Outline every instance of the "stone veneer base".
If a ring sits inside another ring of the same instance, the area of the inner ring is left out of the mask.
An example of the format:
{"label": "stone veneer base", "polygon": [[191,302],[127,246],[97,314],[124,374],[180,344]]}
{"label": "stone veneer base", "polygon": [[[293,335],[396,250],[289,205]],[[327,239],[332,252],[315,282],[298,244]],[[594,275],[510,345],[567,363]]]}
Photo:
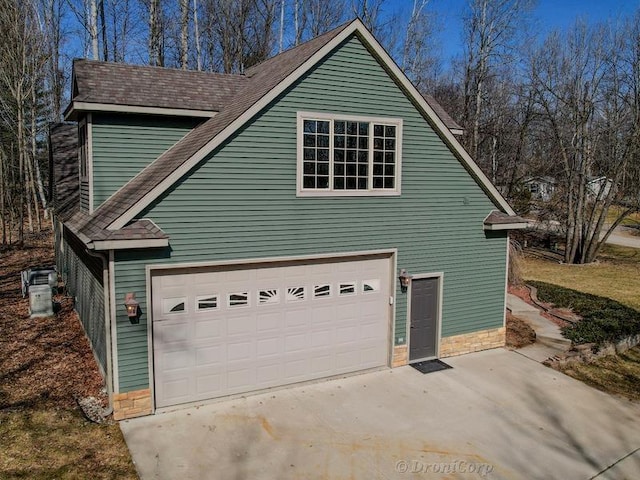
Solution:
{"label": "stone veneer base", "polygon": [[150,415],[152,412],[151,395],[150,389],[144,389],[135,391],[113,394],[113,416],[114,420],[122,420],[141,416]]}
{"label": "stone veneer base", "polygon": [[440,342],[439,356],[443,358],[470,353],[500,347],[504,347],[506,339],[506,329],[502,326],[501,328],[486,330],[442,338]]}
{"label": "stone veneer base", "polygon": [[[506,328],[499,328],[446,337],[440,339],[439,354],[439,358],[445,358],[504,346],[506,339]],[[392,368],[394,368],[408,364],[408,354],[407,345],[398,345],[393,348]]]}

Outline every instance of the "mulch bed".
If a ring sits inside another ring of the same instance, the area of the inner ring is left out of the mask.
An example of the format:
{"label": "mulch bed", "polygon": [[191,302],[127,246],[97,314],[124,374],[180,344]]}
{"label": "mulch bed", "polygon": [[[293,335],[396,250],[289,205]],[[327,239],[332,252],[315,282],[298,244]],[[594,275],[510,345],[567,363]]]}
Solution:
{"label": "mulch bed", "polygon": [[512,348],[520,348],[534,343],[536,339],[535,331],[523,320],[512,315],[510,311],[507,311],[506,320],[506,346]]}
{"label": "mulch bed", "polygon": [[32,266],[50,265],[54,263],[51,230],[29,237],[23,248],[5,248],[0,254],[0,346],[2,353],[0,357],[0,412],[36,406],[54,406],[58,408],[76,408],[76,397],[94,396],[106,401],[103,389],[104,385],[88,342],[69,298],[58,297],[62,307],[60,312],[52,317],[29,319],[29,300],[21,297],[20,272]]}

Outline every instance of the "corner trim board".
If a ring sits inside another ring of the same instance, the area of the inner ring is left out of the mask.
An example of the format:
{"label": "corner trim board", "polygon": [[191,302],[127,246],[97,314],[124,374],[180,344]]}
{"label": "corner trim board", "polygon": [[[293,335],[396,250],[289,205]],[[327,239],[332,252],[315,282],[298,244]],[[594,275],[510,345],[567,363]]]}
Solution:
{"label": "corner trim board", "polygon": [[89,200],[89,214],[93,214],[94,210],[94,194],[93,189],[94,185],[93,172],[93,150],[92,127],[93,124],[92,119],[92,115],[90,112],[87,116],[87,136],[86,140],[87,144],[87,174],[88,178]]}
{"label": "corner trim board", "polygon": [[112,353],[111,357],[113,377],[113,394],[119,393],[119,381],[117,337],[116,312],[115,283],[115,268],[114,251],[110,249],[109,254],[109,295],[111,319],[110,320],[111,333],[110,337],[112,343],[111,347]]}

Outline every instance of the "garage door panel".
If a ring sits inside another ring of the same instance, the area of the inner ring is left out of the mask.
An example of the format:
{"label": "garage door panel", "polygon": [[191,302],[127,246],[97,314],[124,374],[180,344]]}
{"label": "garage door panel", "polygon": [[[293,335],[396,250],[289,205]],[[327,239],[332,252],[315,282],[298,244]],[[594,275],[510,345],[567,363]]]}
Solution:
{"label": "garage door panel", "polygon": [[160,394],[169,401],[178,403],[188,401],[190,391],[188,378],[182,377],[183,378],[173,379],[168,378],[163,384],[162,390]]}
{"label": "garage door panel", "polygon": [[201,347],[195,349],[196,361],[196,366],[209,366],[219,364],[221,365],[225,363],[226,357],[224,346],[217,344],[217,345]]}
{"label": "garage door panel", "polygon": [[[390,279],[390,258],[360,259],[354,261],[318,262],[248,268],[235,267],[231,270],[213,269],[152,276],[154,368],[156,403],[159,407],[223,396],[329,376],[385,365],[388,357],[390,309],[388,303]],[[176,305],[183,311],[169,313],[168,308]]]}
{"label": "garage door panel", "polygon": [[285,320],[284,325],[287,329],[299,327],[307,327],[308,317],[308,309],[304,308],[295,308],[290,311],[286,311],[284,314]]}
{"label": "garage door panel", "polygon": [[285,332],[284,349],[285,353],[297,352],[301,352],[308,348],[310,344],[309,340],[309,336],[308,332],[304,332],[296,333]]}
{"label": "garage door panel", "polygon": [[314,327],[314,329],[311,333],[311,347],[314,348],[320,347],[334,342],[334,337],[335,337],[333,328],[326,328]]}
{"label": "garage door panel", "polygon": [[276,356],[280,356],[283,349],[283,339],[279,336],[275,336],[270,338],[263,338],[256,341],[256,356],[258,361],[263,361],[270,357]]}
{"label": "garage door panel", "polygon": [[[217,339],[222,339],[224,336],[225,324],[221,318],[209,318],[211,319],[200,320],[196,320],[195,325],[195,338],[203,340],[209,340],[213,341]],[[187,330],[183,328],[183,330]]]}
{"label": "garage door panel", "polygon": [[274,311],[268,312],[258,312],[256,320],[256,330],[259,334],[263,334],[267,335],[273,332],[279,332],[283,327],[283,323],[282,314],[279,309]]}
{"label": "garage door panel", "polygon": [[224,376],[222,372],[217,373],[211,373],[198,376],[196,382],[196,393],[202,398],[210,398],[210,396],[215,396],[217,393],[225,390],[224,385]]}

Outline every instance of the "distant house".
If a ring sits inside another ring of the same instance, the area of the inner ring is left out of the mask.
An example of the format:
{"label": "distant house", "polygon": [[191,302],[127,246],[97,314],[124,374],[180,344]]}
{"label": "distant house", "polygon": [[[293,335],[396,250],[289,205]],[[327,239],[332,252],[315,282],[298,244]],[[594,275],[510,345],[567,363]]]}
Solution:
{"label": "distant house", "polygon": [[67,120],[77,122],[52,129],[52,177],[55,181],[57,261],[106,380],[116,420],[148,414],[157,409],[375,368],[391,367],[497,347],[505,344],[505,296],[509,230],[526,226],[454,137],[461,129],[430,99],[424,99],[363,24],[358,19],[248,69],[242,76],[81,60],[75,61]]}
{"label": "distant house", "polygon": [[525,186],[531,193],[532,200],[540,200],[546,202],[552,198],[556,188],[556,182],[554,178],[546,176],[542,177],[530,177],[523,182]]}
{"label": "distant house", "polygon": [[613,180],[605,176],[599,176],[590,178],[587,183],[587,195],[592,199],[596,199],[599,195],[601,199],[608,196],[613,185]]}

